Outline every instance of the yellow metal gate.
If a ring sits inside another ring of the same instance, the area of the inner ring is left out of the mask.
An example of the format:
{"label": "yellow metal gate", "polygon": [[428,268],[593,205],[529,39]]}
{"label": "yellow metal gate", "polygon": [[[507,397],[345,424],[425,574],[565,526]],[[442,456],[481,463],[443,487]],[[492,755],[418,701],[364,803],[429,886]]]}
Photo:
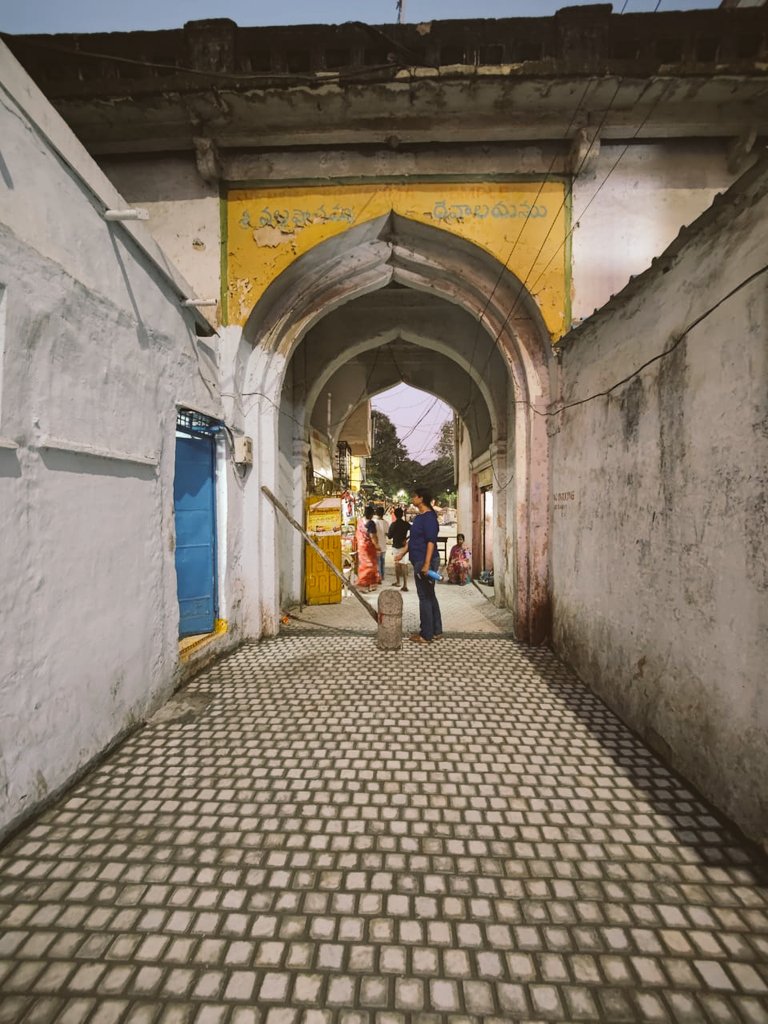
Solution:
{"label": "yellow metal gate", "polygon": [[[306,530],[326,555],[341,572],[342,566],[341,529],[341,499],[337,497],[312,496],[307,499],[306,510]],[[342,598],[342,587],[340,579],[333,573],[317,554],[307,545],[305,549],[305,594],[307,604],[314,605],[336,603],[340,603]]]}

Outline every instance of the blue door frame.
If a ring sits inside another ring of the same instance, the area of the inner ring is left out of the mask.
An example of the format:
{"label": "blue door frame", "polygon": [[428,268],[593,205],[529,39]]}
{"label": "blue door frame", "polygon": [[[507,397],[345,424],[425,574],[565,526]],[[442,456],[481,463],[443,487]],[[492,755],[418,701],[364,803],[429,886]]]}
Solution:
{"label": "blue door frame", "polygon": [[176,532],[176,545],[175,554],[180,615],[179,635],[182,637],[214,631],[218,608],[215,501],[215,439],[210,433],[202,433],[187,437],[177,436],[174,487],[174,501]]}

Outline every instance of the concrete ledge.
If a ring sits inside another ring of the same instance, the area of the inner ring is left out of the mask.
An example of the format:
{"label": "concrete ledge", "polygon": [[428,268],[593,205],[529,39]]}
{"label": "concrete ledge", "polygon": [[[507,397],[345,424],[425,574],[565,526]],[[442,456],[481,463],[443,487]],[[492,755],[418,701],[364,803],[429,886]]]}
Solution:
{"label": "concrete ledge", "polygon": [[66,452],[84,455],[97,458],[151,466],[157,466],[159,462],[159,454],[149,455],[121,452],[101,448],[83,443],[54,438],[47,438],[38,445],[40,449]]}

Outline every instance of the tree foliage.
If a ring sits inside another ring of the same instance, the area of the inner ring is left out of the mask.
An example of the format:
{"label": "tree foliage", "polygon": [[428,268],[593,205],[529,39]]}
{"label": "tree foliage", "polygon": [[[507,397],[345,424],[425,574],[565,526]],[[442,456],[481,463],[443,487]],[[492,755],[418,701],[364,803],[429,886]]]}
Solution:
{"label": "tree foliage", "polygon": [[454,471],[452,458],[448,458],[441,456],[422,467],[418,475],[422,485],[437,497],[442,497],[454,491]]}
{"label": "tree foliage", "polygon": [[373,435],[372,455],[366,461],[366,477],[368,485],[373,485],[385,495],[392,496],[402,489],[409,490],[413,485],[417,472],[418,464],[409,458],[406,448],[397,435],[396,427],[385,413],[375,410],[372,413]]}
{"label": "tree foliage", "polygon": [[445,500],[449,500],[454,491],[454,422],[453,417],[442,424],[438,440],[435,445],[436,458],[425,464],[412,460],[397,433],[396,427],[384,413],[374,410],[372,414],[373,428],[372,456],[367,460],[366,469],[367,483],[374,489],[391,498],[401,489],[410,493],[416,483]]}
{"label": "tree foliage", "polygon": [[435,445],[435,452],[438,458],[446,458],[453,461],[455,449],[455,418],[453,417],[444,421],[440,428],[438,439]]}

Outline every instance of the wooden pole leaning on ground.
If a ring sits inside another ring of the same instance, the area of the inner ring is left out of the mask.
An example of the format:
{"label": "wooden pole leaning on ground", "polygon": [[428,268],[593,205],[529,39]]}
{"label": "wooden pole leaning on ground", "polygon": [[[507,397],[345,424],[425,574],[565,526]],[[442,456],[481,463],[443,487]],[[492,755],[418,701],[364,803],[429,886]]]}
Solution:
{"label": "wooden pole leaning on ground", "polygon": [[290,514],[285,507],[265,485],[260,489],[272,504],[303,537],[307,543],[321,558],[364,607],[378,625],[379,621],[379,616],[375,609],[365,600],[355,586],[349,582],[346,578],[308,534]]}

